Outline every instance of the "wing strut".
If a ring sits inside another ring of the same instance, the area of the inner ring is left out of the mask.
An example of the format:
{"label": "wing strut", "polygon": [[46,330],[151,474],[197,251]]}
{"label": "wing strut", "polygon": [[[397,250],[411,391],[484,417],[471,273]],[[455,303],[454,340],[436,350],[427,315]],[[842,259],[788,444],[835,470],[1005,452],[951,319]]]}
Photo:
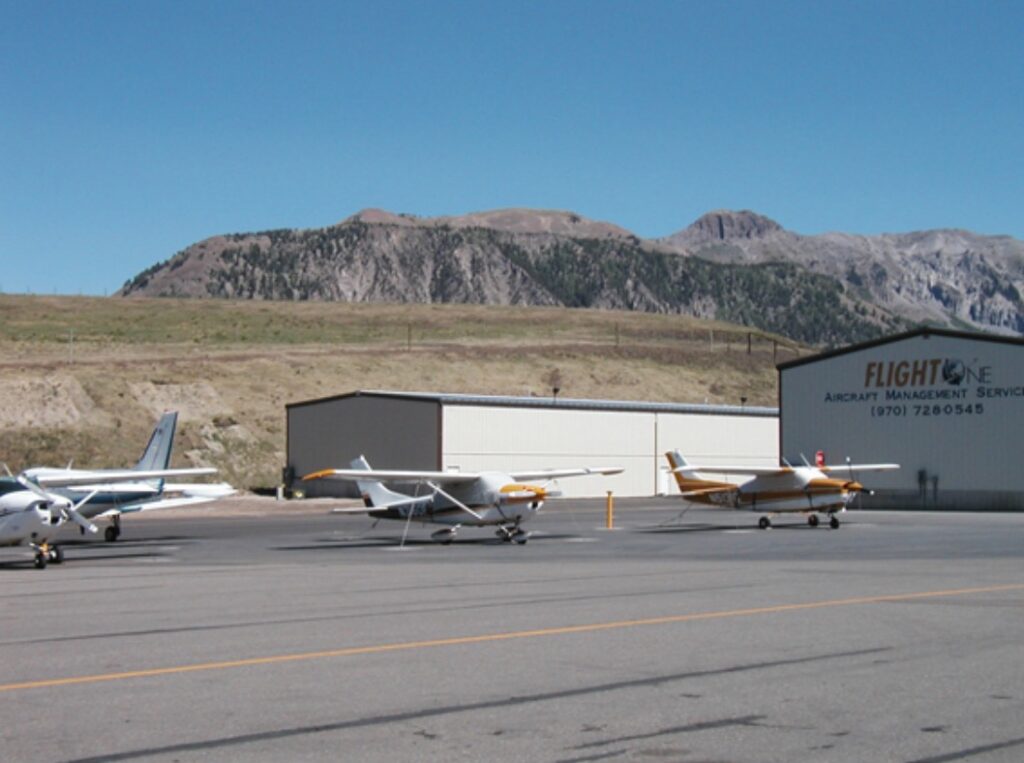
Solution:
{"label": "wing strut", "polygon": [[408,508],[406,521],[404,525],[403,532],[399,548],[404,550],[404,544],[405,544],[412,517],[414,513],[414,505],[410,505]]}
{"label": "wing strut", "polygon": [[428,481],[425,483],[436,492],[450,501],[457,507],[480,521],[484,520],[483,516],[476,512],[454,497],[442,489],[435,483]]}

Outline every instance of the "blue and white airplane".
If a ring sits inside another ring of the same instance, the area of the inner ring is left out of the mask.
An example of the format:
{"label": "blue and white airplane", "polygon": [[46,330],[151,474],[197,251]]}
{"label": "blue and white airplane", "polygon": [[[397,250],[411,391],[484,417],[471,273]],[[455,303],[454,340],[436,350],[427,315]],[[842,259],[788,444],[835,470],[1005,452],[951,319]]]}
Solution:
{"label": "blue and white airplane", "polygon": [[[51,562],[59,565],[63,560],[63,552],[53,540],[63,525],[71,521],[80,526],[83,532],[97,533],[98,529],[83,513],[84,507],[104,490],[109,490],[114,484],[143,480],[162,480],[168,477],[195,474],[197,469],[176,469],[140,470],[134,469],[121,471],[109,470],[102,472],[102,482],[97,482],[97,473],[81,472],[71,476],[50,475],[43,478],[29,478],[23,473],[3,481],[0,491],[0,546],[30,546],[35,552],[34,565],[41,570]],[[72,487],[76,490],[88,490],[81,499],[74,500],[54,491]]]}
{"label": "blue and white airplane", "polygon": [[30,492],[21,499],[32,501],[31,488],[25,485],[25,480],[53,495],[69,500],[79,516],[87,520],[109,518],[111,523],[105,528],[104,537],[110,543],[120,536],[120,519],[123,514],[206,503],[235,494],[235,490],[226,483],[169,483],[165,478],[175,476],[197,476],[214,474],[218,470],[211,468],[168,469],[178,413],[174,411],[164,414],[158,422],[140,459],[131,469],[115,470],[111,469],[89,470],[66,468],[35,467],[25,470],[15,479],[7,479],[0,487],[0,494],[8,495],[17,491]]}

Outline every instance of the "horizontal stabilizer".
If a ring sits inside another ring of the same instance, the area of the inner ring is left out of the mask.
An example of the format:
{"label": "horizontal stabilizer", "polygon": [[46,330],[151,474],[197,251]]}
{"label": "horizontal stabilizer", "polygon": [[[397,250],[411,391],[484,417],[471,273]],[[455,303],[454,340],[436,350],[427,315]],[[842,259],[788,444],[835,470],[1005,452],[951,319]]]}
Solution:
{"label": "horizontal stabilizer", "polygon": [[98,515],[99,518],[110,517],[115,515],[199,505],[216,501],[217,497],[185,496],[163,499],[126,505],[110,509]]}
{"label": "horizontal stabilizer", "polygon": [[363,506],[365,507],[337,507],[329,510],[330,514],[366,515],[374,511],[378,511],[379,509],[375,507],[372,508]]}
{"label": "horizontal stabilizer", "polygon": [[392,500],[378,504],[375,502],[372,506],[356,507],[341,507],[330,510],[330,513],[349,514],[364,514],[386,510],[400,508],[422,504],[431,500],[431,495],[423,495],[425,496],[403,498],[398,500]]}
{"label": "horizontal stabilizer", "polygon": [[164,493],[179,493],[188,497],[200,497],[211,500],[228,497],[237,494],[237,490],[227,483],[164,483]]}

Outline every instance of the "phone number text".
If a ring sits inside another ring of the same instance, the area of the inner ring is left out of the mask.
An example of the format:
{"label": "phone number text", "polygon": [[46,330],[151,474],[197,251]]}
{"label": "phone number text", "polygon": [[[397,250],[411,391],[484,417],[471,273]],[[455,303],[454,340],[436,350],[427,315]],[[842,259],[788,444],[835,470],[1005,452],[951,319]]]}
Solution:
{"label": "phone number text", "polygon": [[871,417],[916,417],[947,416],[980,415],[984,413],[984,404],[978,403],[976,404],[941,404],[923,405],[919,404],[907,405],[880,405],[871,407]]}

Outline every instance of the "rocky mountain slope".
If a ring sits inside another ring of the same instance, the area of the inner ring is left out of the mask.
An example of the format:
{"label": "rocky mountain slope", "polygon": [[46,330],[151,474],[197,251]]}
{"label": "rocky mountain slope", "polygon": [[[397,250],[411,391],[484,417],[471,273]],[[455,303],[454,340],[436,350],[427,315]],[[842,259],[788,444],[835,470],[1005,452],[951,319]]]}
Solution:
{"label": "rocky mountain slope", "polygon": [[820,346],[863,340],[919,321],[1024,334],[1024,312],[1017,286],[1024,276],[1024,244],[1006,237],[986,237],[956,230],[870,237],[841,234],[803,236],[787,231],[772,220],[750,212],[717,212],[706,215],[684,230],[661,240],[644,240],[613,224],[588,220],[567,211],[501,210],[456,217],[422,218],[369,209],[328,228],[217,236],[192,246],[129,280],[119,293],[128,295],[368,302],[557,305],[682,314],[740,323]]}
{"label": "rocky mountain slope", "polygon": [[877,305],[910,321],[1019,334],[1024,333],[1024,307],[1020,293],[1024,285],[1024,243],[1007,236],[984,236],[961,230],[941,230],[872,236],[831,233],[808,237],[786,231],[774,221],[751,212],[720,211],[705,215],[689,227],[659,242],[675,251],[722,263],[790,262],[841,281],[845,292]]}

